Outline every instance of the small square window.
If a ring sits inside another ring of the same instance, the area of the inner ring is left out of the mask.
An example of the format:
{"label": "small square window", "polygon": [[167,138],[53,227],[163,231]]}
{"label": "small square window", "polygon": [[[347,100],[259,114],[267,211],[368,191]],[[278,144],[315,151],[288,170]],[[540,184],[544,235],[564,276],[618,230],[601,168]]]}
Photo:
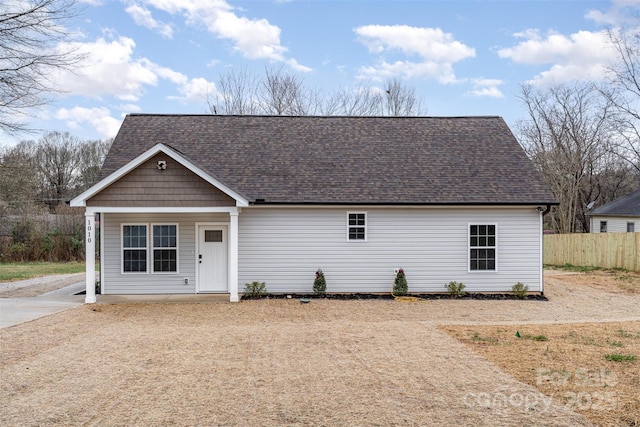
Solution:
{"label": "small square window", "polygon": [[635,223],[633,222],[627,222],[627,232],[635,232]]}

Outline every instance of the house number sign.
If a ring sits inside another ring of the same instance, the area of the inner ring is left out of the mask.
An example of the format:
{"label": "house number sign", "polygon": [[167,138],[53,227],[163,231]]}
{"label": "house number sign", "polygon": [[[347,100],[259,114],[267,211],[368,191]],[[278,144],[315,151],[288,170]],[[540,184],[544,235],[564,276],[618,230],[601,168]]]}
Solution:
{"label": "house number sign", "polygon": [[93,226],[92,222],[94,222],[90,219],[87,219],[86,234],[86,239],[87,243],[91,243],[92,241],[92,232]]}

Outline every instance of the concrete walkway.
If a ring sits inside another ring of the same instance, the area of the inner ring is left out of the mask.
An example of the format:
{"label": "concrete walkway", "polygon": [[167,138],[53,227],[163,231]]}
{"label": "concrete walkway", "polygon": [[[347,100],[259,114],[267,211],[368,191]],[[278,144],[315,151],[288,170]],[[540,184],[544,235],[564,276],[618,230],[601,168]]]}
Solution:
{"label": "concrete walkway", "polygon": [[[0,289],[5,290],[25,288],[31,286],[38,286],[49,281],[60,281],[72,279],[76,282],[72,284],[38,296],[32,297],[10,298],[0,298],[0,328],[5,328],[33,320],[71,308],[80,305],[84,303],[84,295],[74,295],[86,288],[82,273],[79,277],[72,277],[77,275],[50,276],[27,280],[0,284]],[[77,282],[81,276],[83,281]]]}

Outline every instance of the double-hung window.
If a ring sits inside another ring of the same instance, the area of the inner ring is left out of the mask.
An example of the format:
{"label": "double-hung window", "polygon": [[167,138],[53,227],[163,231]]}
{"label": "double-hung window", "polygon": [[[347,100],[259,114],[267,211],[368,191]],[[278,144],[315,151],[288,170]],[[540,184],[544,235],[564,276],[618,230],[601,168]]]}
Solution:
{"label": "double-hung window", "polygon": [[497,226],[494,224],[469,224],[469,271],[495,271],[497,266],[496,260],[497,236],[496,232]]}
{"label": "double-hung window", "polygon": [[149,224],[122,224],[122,273],[178,273],[178,224],[152,224],[149,228]]}
{"label": "double-hung window", "polygon": [[146,224],[131,224],[122,226],[122,239],[123,261],[123,272],[128,273],[147,273],[147,250],[148,244],[147,231],[148,229]]}
{"label": "double-hung window", "polygon": [[177,225],[153,225],[153,272],[177,272]]}
{"label": "double-hung window", "polygon": [[607,221],[600,221],[600,232],[602,233],[606,233],[607,231]]}
{"label": "double-hung window", "polygon": [[366,241],[367,235],[367,223],[366,212],[347,212],[347,237],[348,241]]}

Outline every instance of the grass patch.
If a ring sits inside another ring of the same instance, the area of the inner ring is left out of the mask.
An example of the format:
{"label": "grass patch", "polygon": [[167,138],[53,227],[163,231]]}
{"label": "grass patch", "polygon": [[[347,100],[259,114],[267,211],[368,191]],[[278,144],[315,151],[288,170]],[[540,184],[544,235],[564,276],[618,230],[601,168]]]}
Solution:
{"label": "grass patch", "polygon": [[546,265],[543,267],[551,269],[556,269],[573,272],[584,272],[584,273],[601,270],[603,269],[601,267],[593,266],[575,266],[569,263],[562,265]]}
{"label": "grass patch", "polygon": [[618,362],[631,361],[635,361],[637,356],[633,355],[613,354],[607,354],[603,357],[608,361]]}
{"label": "grass patch", "polygon": [[[517,379],[536,388],[542,393],[552,397],[557,404],[581,414],[596,425],[640,425],[640,397],[637,392],[640,381],[640,371],[637,367],[640,344],[640,321],[590,324],[539,325],[481,326],[442,326],[441,328]],[[531,340],[548,341],[543,345],[534,345]],[[499,342],[501,345],[477,345],[488,342]],[[625,354],[620,354],[612,348],[624,348]],[[521,338],[515,335],[518,330]]]}
{"label": "grass patch", "polygon": [[549,340],[547,336],[545,335],[538,335],[524,334],[520,334],[517,332],[515,336],[521,339],[531,340],[540,342]]}
{"label": "grass patch", "polygon": [[29,279],[48,275],[67,274],[81,273],[85,271],[85,262],[12,262],[10,263],[0,263],[0,282],[6,282]]}
{"label": "grass patch", "polygon": [[471,338],[472,341],[478,343],[484,343],[496,345],[500,342],[499,341],[498,339],[494,337],[483,337],[476,333]]}

